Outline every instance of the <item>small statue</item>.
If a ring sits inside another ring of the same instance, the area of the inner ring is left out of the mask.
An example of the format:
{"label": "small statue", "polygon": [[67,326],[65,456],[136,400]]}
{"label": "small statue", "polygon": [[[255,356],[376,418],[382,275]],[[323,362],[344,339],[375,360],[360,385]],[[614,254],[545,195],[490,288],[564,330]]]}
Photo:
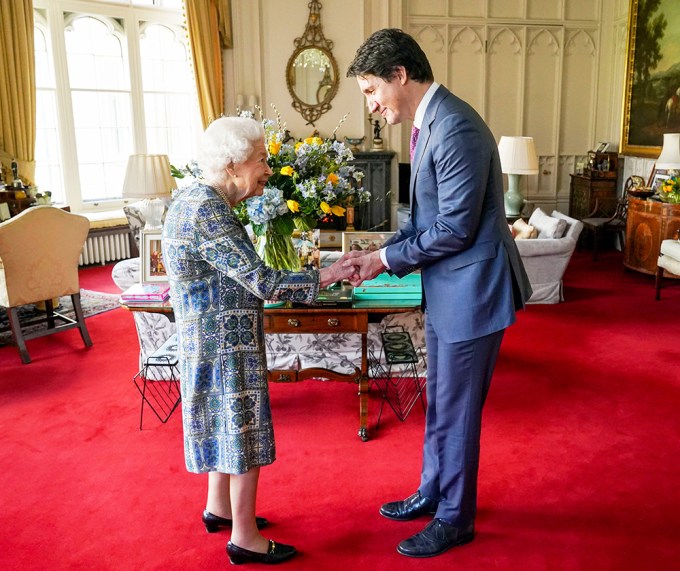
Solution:
{"label": "small statue", "polygon": [[11,164],[11,168],[13,176],[13,180],[15,181],[19,180],[18,169],[18,165],[15,158],[12,158]]}
{"label": "small statue", "polygon": [[373,128],[373,143],[372,150],[383,150],[383,141],[381,137],[381,132],[388,122],[386,118],[381,126],[379,119],[373,120],[370,116],[368,120]]}

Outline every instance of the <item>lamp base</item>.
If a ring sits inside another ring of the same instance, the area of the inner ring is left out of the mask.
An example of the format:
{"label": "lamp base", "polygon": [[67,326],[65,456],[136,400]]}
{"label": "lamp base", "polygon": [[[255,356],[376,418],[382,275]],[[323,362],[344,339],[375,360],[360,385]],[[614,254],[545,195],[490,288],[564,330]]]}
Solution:
{"label": "lamp base", "polygon": [[151,199],[145,199],[138,202],[135,205],[139,210],[145,222],[144,230],[158,230],[162,228],[162,218],[166,206],[164,201],[158,198],[153,198]]}
{"label": "lamp base", "polygon": [[504,195],[504,202],[506,217],[516,217],[520,216],[521,210],[524,204],[524,199],[519,189],[519,177],[522,175],[514,174],[508,174],[508,190]]}

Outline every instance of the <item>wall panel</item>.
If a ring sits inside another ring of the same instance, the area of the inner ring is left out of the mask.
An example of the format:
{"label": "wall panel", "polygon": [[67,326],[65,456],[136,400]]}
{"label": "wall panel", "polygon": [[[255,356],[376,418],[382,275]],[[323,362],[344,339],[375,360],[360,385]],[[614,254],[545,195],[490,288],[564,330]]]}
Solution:
{"label": "wall panel", "polygon": [[450,26],[449,31],[448,82],[447,87],[457,95],[474,107],[480,115],[484,115],[485,79],[485,28],[481,26]]}
{"label": "wall panel", "polygon": [[529,20],[534,19],[545,19],[560,20],[562,16],[563,6],[563,0],[553,0],[549,1],[541,0],[527,0],[527,17]]}
{"label": "wall panel", "polygon": [[502,135],[520,135],[522,130],[522,119],[521,115],[523,92],[523,60],[524,54],[522,29],[506,27],[498,28],[490,26],[488,33],[488,46],[487,61],[488,69],[486,90],[487,95],[485,119],[498,141]]}
{"label": "wall panel", "polygon": [[581,29],[567,29],[565,37],[565,42],[561,102],[561,124],[560,153],[565,154],[578,154],[589,148],[592,144],[593,133],[595,72],[597,63],[595,45],[589,31]]}
{"label": "wall panel", "polygon": [[486,12],[486,0],[449,0],[449,15],[454,15],[458,17],[476,17],[480,18],[484,16]]}
{"label": "wall panel", "polygon": [[524,110],[525,117],[523,135],[534,137],[538,154],[554,155],[556,151],[555,147],[557,130],[558,126],[556,112],[558,108],[559,78],[561,55],[561,30],[546,29],[528,29],[527,34],[527,47]]}

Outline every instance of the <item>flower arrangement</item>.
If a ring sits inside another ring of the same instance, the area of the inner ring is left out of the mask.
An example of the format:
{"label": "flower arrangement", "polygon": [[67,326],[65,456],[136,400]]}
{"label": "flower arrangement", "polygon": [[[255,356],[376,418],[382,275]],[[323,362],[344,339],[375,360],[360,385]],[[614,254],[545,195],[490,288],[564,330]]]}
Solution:
{"label": "flower arrangement", "polygon": [[663,202],[672,203],[680,203],[680,177],[675,176],[667,179],[659,186],[658,195]]}
{"label": "flower arrangement", "polygon": [[[243,224],[250,224],[255,235],[261,238],[258,249],[265,262],[276,268],[298,269],[297,256],[288,241],[295,230],[308,231],[316,227],[318,221],[326,215],[344,216],[347,207],[363,204],[370,199],[370,193],[362,189],[361,184],[364,173],[348,163],[353,159],[353,155],[346,145],[335,138],[335,134],[346,117],[342,119],[329,138],[325,139],[315,136],[296,141],[291,137],[276,108],[272,106],[276,113],[276,120],[267,119],[258,107],[265,132],[265,141],[269,154],[268,162],[273,172],[262,195],[248,199],[234,207]],[[249,112],[241,112],[240,116],[255,116]]]}

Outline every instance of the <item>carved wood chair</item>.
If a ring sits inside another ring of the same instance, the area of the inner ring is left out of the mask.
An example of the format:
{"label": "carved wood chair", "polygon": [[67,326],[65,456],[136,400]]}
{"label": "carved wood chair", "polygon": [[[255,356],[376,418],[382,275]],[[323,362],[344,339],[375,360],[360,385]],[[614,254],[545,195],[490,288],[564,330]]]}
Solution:
{"label": "carved wood chair", "polygon": [[617,201],[612,215],[607,217],[599,216],[595,216],[604,209],[597,200],[593,210],[588,217],[581,220],[584,230],[592,236],[592,246],[593,260],[597,260],[597,255],[601,248],[604,239],[607,234],[613,234],[618,238],[621,251],[624,250],[625,244],[628,204],[628,196],[627,189],[624,189],[622,195]]}
{"label": "carved wood chair", "polygon": [[[32,362],[25,341],[77,327],[87,348],[93,344],[85,324],[80,299],[78,260],[89,231],[89,221],[86,217],[70,213],[52,206],[35,206],[0,224],[0,306],[6,309],[13,340],[19,351],[22,362],[26,364]],[[18,307],[42,302],[46,305],[45,315],[21,322]],[[55,311],[53,299],[67,295],[71,297],[75,314],[75,319]],[[28,326],[46,322],[48,326],[28,333],[23,330]]]}

